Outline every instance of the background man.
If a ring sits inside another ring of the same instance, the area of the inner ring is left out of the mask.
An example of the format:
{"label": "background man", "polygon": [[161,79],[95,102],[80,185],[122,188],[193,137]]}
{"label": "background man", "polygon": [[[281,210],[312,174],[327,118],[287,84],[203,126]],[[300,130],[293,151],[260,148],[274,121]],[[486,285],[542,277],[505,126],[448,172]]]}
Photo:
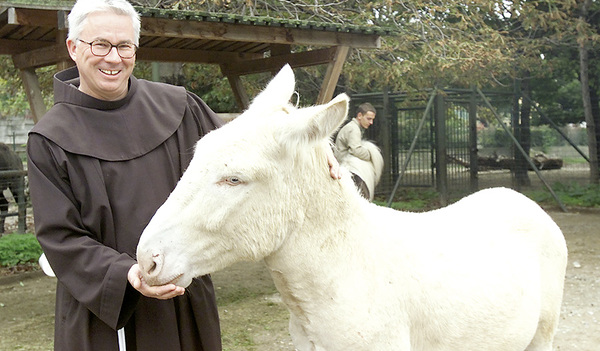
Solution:
{"label": "background man", "polygon": [[[335,140],[336,150],[335,157],[341,161],[350,154],[367,162],[371,160],[371,155],[368,149],[363,146],[362,141],[365,130],[369,128],[373,124],[376,114],[376,110],[371,103],[366,102],[359,105],[357,109],[356,116],[340,129]],[[353,173],[352,177],[360,192],[365,198],[369,198],[368,186],[357,174]]]}

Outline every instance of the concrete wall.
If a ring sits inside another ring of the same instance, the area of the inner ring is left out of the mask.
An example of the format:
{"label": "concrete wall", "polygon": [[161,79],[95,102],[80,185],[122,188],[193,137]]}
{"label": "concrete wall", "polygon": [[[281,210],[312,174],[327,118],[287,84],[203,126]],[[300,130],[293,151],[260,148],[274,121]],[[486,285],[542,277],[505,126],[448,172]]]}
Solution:
{"label": "concrete wall", "polygon": [[29,119],[20,118],[14,117],[16,118],[10,118],[0,119],[0,141],[8,145],[14,145],[17,151],[24,150],[27,142],[27,135],[29,131],[33,128],[34,124],[33,120]]}

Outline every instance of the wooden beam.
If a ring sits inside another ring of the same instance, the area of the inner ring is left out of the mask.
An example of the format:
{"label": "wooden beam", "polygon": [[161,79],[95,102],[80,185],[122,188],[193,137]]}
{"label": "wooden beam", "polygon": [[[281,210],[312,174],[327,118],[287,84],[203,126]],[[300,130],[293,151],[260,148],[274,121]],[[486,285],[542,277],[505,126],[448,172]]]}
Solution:
{"label": "wooden beam", "polygon": [[234,75],[228,74],[223,70],[223,66],[221,66],[222,75],[226,76],[231,87],[238,106],[241,112],[245,110],[249,107],[250,100],[244,87],[242,83],[241,79],[239,75]]}
{"label": "wooden beam", "polygon": [[18,53],[13,53],[13,62],[16,68],[23,69],[42,67],[59,63],[59,68],[66,68],[72,66],[71,59],[68,53],[65,42],[67,34],[67,15],[65,11],[55,11],[55,16],[48,16],[48,11],[43,10],[25,9],[16,9],[11,18],[11,12],[9,11],[8,23],[14,24],[46,27],[51,28],[56,28],[57,32],[55,41],[53,45],[48,42],[39,41],[29,46],[45,46],[32,49],[26,50],[24,46],[19,44],[23,40],[6,40],[8,46],[18,50],[20,49],[25,51]]}
{"label": "wooden beam", "polygon": [[70,59],[65,43],[61,43],[30,51],[19,54],[13,55],[13,62],[16,68],[21,69],[42,67],[55,64],[60,61],[65,61]]}
{"label": "wooden beam", "polygon": [[14,22],[14,16],[15,9],[11,7],[7,8],[0,8],[0,37],[2,37],[13,31],[17,26]]}
{"label": "wooden beam", "polygon": [[20,69],[20,73],[29,103],[31,111],[33,115],[34,123],[37,123],[40,119],[46,112],[46,108],[44,103],[38,78],[36,74],[35,69],[31,68],[25,69]]}
{"label": "wooden beam", "polygon": [[25,52],[42,48],[43,48],[53,44],[47,41],[25,40],[0,39],[0,55],[11,55],[19,54]]}
{"label": "wooden beam", "polygon": [[234,62],[242,60],[257,58],[263,56],[260,54],[250,54],[230,52],[207,51],[201,50],[172,49],[162,48],[156,48],[140,47],[137,53],[137,60],[142,61],[175,62],[189,62],[196,63],[219,64],[225,62]]}
{"label": "wooden beam", "polygon": [[317,99],[317,104],[323,104],[329,102],[332,98],[344,63],[347,57],[349,50],[349,46],[339,46],[336,51],[334,60],[329,64],[324,79],[319,95]]}
{"label": "wooden beam", "polygon": [[231,24],[219,22],[186,21],[158,18],[151,18],[143,17],[141,34],[146,36],[169,37],[200,39],[236,41],[261,42],[280,44],[310,45],[317,46],[336,46],[341,45],[358,48],[377,48],[381,46],[380,35],[372,34],[351,33],[328,31],[305,30],[297,28],[274,27],[270,26]]}
{"label": "wooden beam", "polygon": [[271,47],[271,56],[277,56],[286,55],[291,53],[291,45],[283,44],[272,44]]}
{"label": "wooden beam", "polygon": [[227,75],[233,75],[237,76],[267,72],[276,72],[287,63],[293,68],[311,66],[330,63],[334,60],[337,48],[328,48],[326,49],[314,50],[303,52],[279,55],[261,59],[249,60],[232,63],[227,62],[222,65],[222,71]]}
{"label": "wooden beam", "polygon": [[[218,64],[225,62],[236,62],[242,60],[255,59],[262,56],[262,54],[256,54],[194,50],[173,49],[151,48],[142,47],[138,50],[137,59],[141,61],[176,62],[190,62],[195,63]],[[25,51],[25,46],[21,46],[23,50],[15,50],[18,52],[4,52],[0,48],[0,54],[10,54],[14,55],[13,60],[17,68],[36,68],[55,64],[58,62],[67,62],[66,66],[71,66],[71,59],[66,48],[65,42],[59,39],[64,36],[58,34],[57,43],[49,46],[45,43],[46,46]],[[1,46],[6,47],[10,46],[14,48],[14,40],[8,45]],[[0,40],[1,45],[4,41]]]}
{"label": "wooden beam", "polygon": [[[66,45],[66,40],[68,36],[68,22],[67,15],[66,11],[57,11],[57,19],[58,27],[56,35],[56,45]],[[57,65],[56,70],[61,71],[75,65],[75,63],[69,56],[69,59],[65,60],[58,61],[56,65]]]}
{"label": "wooden beam", "polygon": [[12,7],[8,9],[8,24],[18,25],[47,27],[52,28],[56,28],[57,24],[55,16],[49,16],[47,10],[40,9],[24,8],[16,8]]}

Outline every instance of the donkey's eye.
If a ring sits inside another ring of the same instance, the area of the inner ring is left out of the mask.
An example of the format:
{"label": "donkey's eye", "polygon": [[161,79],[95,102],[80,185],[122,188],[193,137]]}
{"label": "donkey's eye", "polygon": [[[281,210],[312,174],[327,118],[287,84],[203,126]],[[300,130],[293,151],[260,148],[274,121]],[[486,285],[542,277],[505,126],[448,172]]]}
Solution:
{"label": "donkey's eye", "polygon": [[239,185],[243,183],[241,179],[239,177],[235,176],[229,176],[222,179],[221,183],[224,184],[228,185],[233,186]]}

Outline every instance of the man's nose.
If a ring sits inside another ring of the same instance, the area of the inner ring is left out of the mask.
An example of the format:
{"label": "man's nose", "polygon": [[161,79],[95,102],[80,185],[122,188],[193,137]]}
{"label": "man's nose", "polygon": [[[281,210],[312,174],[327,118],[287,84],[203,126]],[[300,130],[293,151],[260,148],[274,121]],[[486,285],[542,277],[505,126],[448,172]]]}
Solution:
{"label": "man's nose", "polygon": [[108,53],[104,58],[105,60],[110,61],[121,61],[121,57],[119,55],[116,47],[111,47],[110,51]]}

